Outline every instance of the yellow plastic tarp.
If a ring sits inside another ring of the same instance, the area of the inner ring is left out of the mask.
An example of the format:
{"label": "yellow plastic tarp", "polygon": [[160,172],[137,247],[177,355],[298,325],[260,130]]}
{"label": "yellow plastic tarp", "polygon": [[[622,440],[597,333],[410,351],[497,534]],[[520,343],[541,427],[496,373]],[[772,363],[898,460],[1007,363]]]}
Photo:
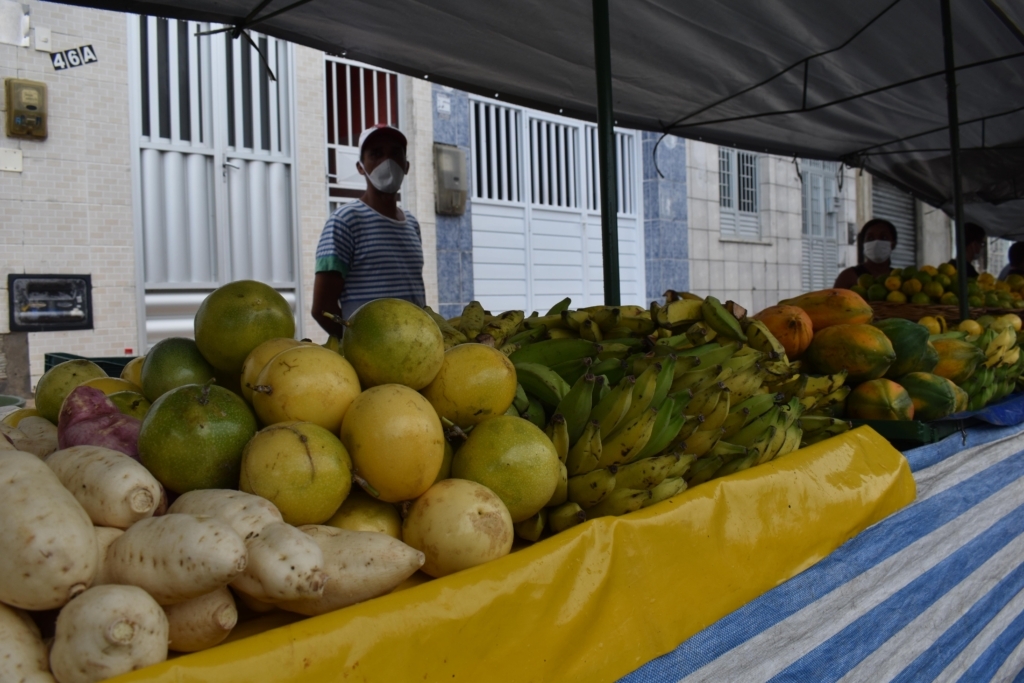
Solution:
{"label": "yellow plastic tarp", "polygon": [[699,486],[673,499],[624,517],[595,519],[494,562],[316,618],[301,621],[123,676],[117,682],[311,683],[325,681],[370,681],[381,683],[416,681],[613,681],[672,649],[690,636],[819,561],[852,536],[912,502],[916,487],[905,458],[873,430],[863,427],[747,471]]}

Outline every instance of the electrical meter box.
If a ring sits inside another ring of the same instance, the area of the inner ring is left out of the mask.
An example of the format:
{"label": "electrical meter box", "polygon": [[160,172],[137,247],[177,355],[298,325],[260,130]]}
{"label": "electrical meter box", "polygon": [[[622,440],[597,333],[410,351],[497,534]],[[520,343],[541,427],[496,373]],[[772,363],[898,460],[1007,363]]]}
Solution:
{"label": "electrical meter box", "polygon": [[10,330],[14,332],[38,332],[93,329],[93,314],[91,294],[91,275],[77,275],[49,274],[44,275],[12,274],[8,275],[9,318]]}
{"label": "electrical meter box", "polygon": [[455,146],[438,143],[434,143],[435,189],[435,210],[437,214],[443,215],[460,216],[465,213],[468,189],[467,159],[464,151]]}
{"label": "electrical meter box", "polygon": [[7,78],[5,82],[6,124],[6,136],[41,140],[47,138],[47,87],[45,83],[21,79]]}

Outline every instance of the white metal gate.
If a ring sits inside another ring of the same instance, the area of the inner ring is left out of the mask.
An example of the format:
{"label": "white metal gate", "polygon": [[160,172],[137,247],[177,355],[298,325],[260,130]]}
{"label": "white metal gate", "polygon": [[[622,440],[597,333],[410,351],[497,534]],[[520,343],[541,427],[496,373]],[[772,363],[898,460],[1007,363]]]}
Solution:
{"label": "white metal gate", "polygon": [[[521,309],[542,311],[561,299],[570,295],[576,307],[603,303],[603,272],[596,126],[474,97],[471,101],[472,191],[474,290],[476,298],[491,310]],[[621,293],[623,302],[644,304],[646,296],[639,164],[640,140],[636,131],[616,130],[617,180]]]}
{"label": "white metal gate", "polygon": [[208,292],[232,280],[253,279],[266,282],[282,293],[295,310],[299,303],[293,140],[292,48],[288,43],[251,32],[258,49],[243,38],[234,41],[228,33],[197,35],[220,26],[152,17],[129,16],[129,71],[133,94],[130,110],[134,161],[133,186],[139,290],[145,297],[145,308],[139,312],[140,346],[144,350],[166,336],[191,336],[194,313]]}
{"label": "white metal gate", "polygon": [[333,212],[338,206],[361,196],[366,187],[364,178],[359,175],[355,165],[358,160],[358,140],[362,131],[380,122],[399,127],[400,109],[399,80],[397,74],[330,55],[325,55],[325,110],[329,210]]}
{"label": "white metal gate", "polygon": [[891,261],[893,267],[917,266],[917,226],[915,200],[907,193],[877,177],[872,177],[872,197],[873,217],[887,219],[896,227],[898,239],[897,245],[892,254]]}
{"label": "white metal gate", "polygon": [[801,272],[803,291],[814,291],[832,287],[838,274],[839,248],[839,218],[843,210],[843,200],[837,186],[837,181],[840,165],[835,162],[803,159],[799,161],[802,178],[801,196],[802,200],[802,239],[803,259]]}

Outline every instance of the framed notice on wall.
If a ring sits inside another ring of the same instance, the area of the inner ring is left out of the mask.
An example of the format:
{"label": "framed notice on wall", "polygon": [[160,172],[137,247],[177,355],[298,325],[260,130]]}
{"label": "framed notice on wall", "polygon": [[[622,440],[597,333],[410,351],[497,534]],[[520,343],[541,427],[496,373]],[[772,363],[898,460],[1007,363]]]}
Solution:
{"label": "framed notice on wall", "polygon": [[93,329],[93,312],[91,294],[91,275],[48,275],[8,274],[10,329],[14,332],[38,332]]}

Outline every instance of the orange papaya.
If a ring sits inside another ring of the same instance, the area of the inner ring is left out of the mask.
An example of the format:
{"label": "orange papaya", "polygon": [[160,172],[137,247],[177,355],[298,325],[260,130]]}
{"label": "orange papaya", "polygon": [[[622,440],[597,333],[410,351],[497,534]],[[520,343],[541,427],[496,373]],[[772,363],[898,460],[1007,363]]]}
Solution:
{"label": "orange papaya", "polygon": [[815,333],[834,325],[843,324],[862,324],[870,322],[873,316],[873,311],[869,304],[856,292],[846,289],[827,289],[808,293],[792,299],[780,301],[780,305],[796,306],[804,310],[811,320]]}
{"label": "orange papaya", "polygon": [[875,327],[865,324],[841,324],[832,326],[816,333],[804,356],[814,371],[824,374],[832,374],[844,370],[848,371],[848,383],[854,384],[883,377],[896,358],[896,354],[890,341],[882,331]]}
{"label": "orange papaya", "polygon": [[847,416],[852,419],[909,421],[914,419],[915,412],[914,403],[906,389],[894,381],[882,378],[865,382],[856,387],[847,398]]}
{"label": "orange papaya", "polygon": [[958,385],[962,385],[973,375],[979,364],[986,360],[985,352],[969,342],[951,338],[935,339],[931,342],[939,356],[939,360],[932,372],[953,382]]}
{"label": "orange papaya", "polygon": [[890,366],[884,377],[891,379],[897,379],[906,374],[915,371],[920,364],[921,358],[925,355],[930,334],[928,328],[912,321],[900,318],[894,318],[876,322],[871,324],[882,331],[891,342],[897,358]]}
{"label": "orange papaya", "polygon": [[937,420],[952,414],[957,411],[957,393],[958,387],[949,380],[931,373],[919,372],[911,372],[900,378],[899,383],[907,392],[913,401],[915,419],[926,421]]}

